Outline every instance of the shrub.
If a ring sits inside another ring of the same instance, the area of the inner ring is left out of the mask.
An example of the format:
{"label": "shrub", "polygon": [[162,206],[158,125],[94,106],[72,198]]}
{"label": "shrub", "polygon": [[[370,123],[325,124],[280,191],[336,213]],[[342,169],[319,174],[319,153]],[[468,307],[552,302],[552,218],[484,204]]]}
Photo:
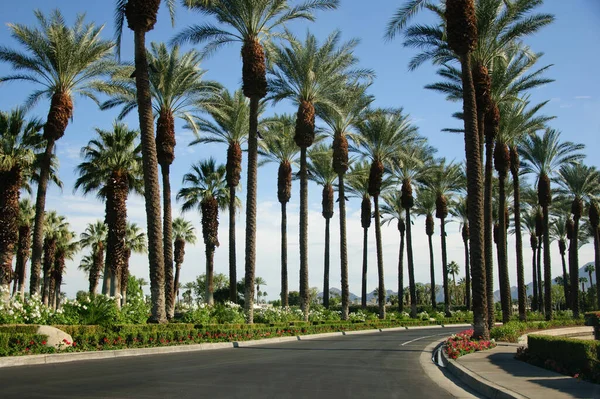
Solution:
{"label": "shrub", "polygon": [[511,321],[501,326],[495,327],[490,331],[490,336],[498,341],[517,342],[519,337],[529,331],[541,330],[550,328],[574,326],[583,325],[583,320],[579,319],[562,319],[564,320],[540,321],[531,321],[525,322]]}
{"label": "shrub", "polygon": [[456,359],[461,356],[478,351],[490,349],[496,347],[495,340],[488,341],[486,340],[472,340],[473,332],[472,329],[463,331],[457,334],[452,335],[445,343],[445,351],[448,356],[453,359]]}

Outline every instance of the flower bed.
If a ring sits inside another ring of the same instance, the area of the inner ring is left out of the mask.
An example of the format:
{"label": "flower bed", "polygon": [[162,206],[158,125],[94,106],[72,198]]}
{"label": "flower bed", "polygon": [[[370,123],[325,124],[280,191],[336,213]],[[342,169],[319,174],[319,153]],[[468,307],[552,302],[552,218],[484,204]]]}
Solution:
{"label": "flower bed", "polygon": [[497,343],[492,339],[491,341],[483,340],[472,340],[473,330],[470,330],[466,330],[452,336],[447,340],[446,340],[444,349],[446,354],[452,359],[456,359],[461,356],[479,351],[495,348]]}

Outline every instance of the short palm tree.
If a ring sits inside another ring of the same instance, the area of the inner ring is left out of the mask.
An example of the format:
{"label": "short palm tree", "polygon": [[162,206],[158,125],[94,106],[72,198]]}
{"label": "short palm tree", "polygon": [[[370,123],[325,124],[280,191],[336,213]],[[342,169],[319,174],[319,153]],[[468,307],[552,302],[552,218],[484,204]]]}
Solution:
{"label": "short palm tree", "polygon": [[536,134],[525,138],[520,148],[520,154],[523,161],[522,169],[524,173],[535,174],[537,181],[537,191],[539,204],[542,208],[543,216],[544,262],[544,275],[545,293],[544,297],[546,319],[551,321],[552,317],[551,285],[552,281],[551,268],[549,226],[549,208],[552,198],[551,194],[550,179],[558,170],[561,166],[574,163],[582,159],[584,155],[580,152],[584,147],[583,145],[560,141],[560,132],[548,128],[542,136]]}
{"label": "short palm tree", "polygon": [[54,287],[53,271],[55,263],[57,244],[61,232],[68,229],[69,225],[64,216],[60,216],[54,211],[49,211],[45,217],[44,235],[43,268],[42,302],[47,306],[49,305]]}
{"label": "short palm tree", "polygon": [[49,301],[51,308],[56,309],[60,308],[61,288],[63,275],[65,272],[66,264],[66,260],[72,260],[77,252],[79,251],[79,244],[75,237],[77,237],[76,233],[69,230],[68,225],[59,231],[56,243],[56,249],[53,269],[52,271],[53,291],[51,291]]}
{"label": "short palm tree", "polygon": [[322,215],[325,219],[325,242],[324,265],[323,290],[323,306],[329,309],[329,283],[330,261],[330,221],[334,214],[334,189],[333,185],[337,177],[332,165],[333,150],[329,149],[325,144],[319,144],[308,151],[308,157],[309,159],[307,167],[309,172],[308,178],[323,187],[322,196]]}
{"label": "short palm tree", "polygon": [[[81,233],[79,243],[81,248],[90,248],[91,252],[90,256],[92,261],[90,270],[89,271],[89,293],[91,297],[95,295],[98,282],[101,273],[108,274],[107,270],[104,270],[104,252],[107,234],[107,226],[103,221],[98,220],[94,223],[89,223],[83,233]],[[108,288],[107,284],[104,284],[102,288],[103,294],[107,293]],[[104,279],[104,282],[107,283],[108,279]]]}
{"label": "short palm tree", "polygon": [[23,300],[24,296],[26,271],[26,266],[31,250],[31,227],[34,221],[35,215],[35,210],[34,206],[28,198],[26,198],[19,201],[18,239],[16,257],[15,272],[16,274],[15,285],[13,289],[13,297],[17,291]]}
{"label": "short palm tree", "polygon": [[[558,172],[556,181],[559,186],[557,193],[572,200],[570,206],[573,217],[573,228],[569,248],[569,267],[570,285],[574,287],[577,283],[579,276],[579,258],[578,253],[579,223],[584,211],[584,202],[589,202],[591,199],[596,198],[600,195],[600,174],[595,168],[579,164],[571,165],[567,164],[560,167]],[[579,295],[578,290],[571,290],[571,298],[565,294],[565,300],[569,303],[575,317],[579,317]]]}
{"label": "short palm tree", "polygon": [[[175,158],[175,118],[179,118],[198,131],[191,113],[202,108],[221,86],[213,82],[207,82],[202,79],[206,71],[200,68],[201,56],[195,49],[182,53],[177,45],[170,48],[163,43],[152,42],[147,55],[148,64],[152,66],[150,73],[150,87],[153,111],[156,117],[156,141],[157,161],[161,168],[163,188],[163,240],[165,271],[165,303],[168,320],[174,317],[173,276],[173,255],[170,168]],[[119,89],[114,92],[111,99],[102,104],[101,109],[109,109],[115,107],[123,107],[118,119],[121,119],[137,107],[136,84],[130,77],[136,68],[132,66],[125,66],[112,77]]]}
{"label": "short palm tree", "polygon": [[184,175],[183,180],[184,186],[177,195],[177,199],[183,201],[182,210],[187,211],[197,207],[202,216],[202,230],[206,251],[206,274],[207,278],[206,291],[206,303],[212,305],[214,301],[213,296],[214,254],[215,248],[219,246],[218,235],[218,216],[219,208],[224,210],[229,202],[226,178],[226,165],[217,165],[213,158],[193,164],[190,172]]}
{"label": "short palm tree", "polygon": [[402,109],[376,109],[369,112],[364,120],[359,122],[356,126],[357,134],[352,136],[355,143],[350,149],[371,162],[368,187],[369,195],[373,198],[378,268],[378,290],[379,317],[385,320],[385,290],[379,201],[386,166],[390,169],[396,159],[400,159],[406,155],[403,151],[421,140],[417,133],[417,127],[411,123],[408,114],[404,113]]}
{"label": "short palm tree", "polygon": [[447,269],[448,274],[452,275],[453,282],[453,286],[456,286],[456,275],[459,274],[460,268],[458,264],[455,262],[453,261],[448,264]]}
{"label": "short palm tree", "polygon": [[307,150],[315,141],[315,106],[333,106],[334,95],[343,91],[347,82],[373,77],[372,71],[355,68],[358,61],[353,52],[359,41],[355,40],[340,44],[341,33],[337,31],[329,35],[321,45],[313,34],[307,33],[304,43],[290,37],[290,46],[275,49],[273,54],[274,66],[270,71],[271,76],[269,83],[271,93],[268,98],[275,103],[288,98],[298,107],[294,140],[300,148],[300,285],[301,307],[308,321],[309,303],[308,266],[308,191]]}
{"label": "short palm tree", "polygon": [[465,289],[466,293],[465,298],[465,303],[468,311],[471,309],[471,275],[470,270],[469,247],[469,230],[467,206],[467,201],[465,197],[459,197],[454,203],[450,211],[453,216],[460,222],[461,228],[461,234],[463,242],[465,255]]}
{"label": "short palm tree", "polygon": [[174,256],[175,264],[176,268],[174,282],[175,297],[178,298],[180,272],[184,259],[186,243],[194,245],[196,242],[196,234],[195,229],[190,221],[188,221],[181,217],[173,219]]}
{"label": "short palm tree", "polygon": [[592,274],[595,270],[595,266],[593,264],[589,264],[587,265],[586,265],[584,270],[589,276],[589,281],[592,282],[593,282]]}
{"label": "short palm tree", "polygon": [[[157,15],[161,0],[116,0],[115,15],[115,33],[117,45],[117,51],[119,55],[124,22],[134,32],[134,51],[136,95],[140,125],[142,149],[144,193],[146,205],[147,227],[149,247],[148,253],[150,274],[150,287],[152,307],[151,318],[154,322],[163,323],[167,321],[167,312],[165,301],[165,273],[163,239],[163,233],[161,224],[160,193],[158,174],[157,146],[155,141],[153,125],[152,96],[146,45],[146,33],[153,29],[157,21]],[[169,10],[173,25],[175,15],[175,0],[162,0]]]}
{"label": "short palm tree", "polygon": [[[226,178],[230,201],[229,208],[229,275],[230,301],[237,302],[237,277],[235,228],[236,212],[237,208],[235,202],[236,197],[235,192],[240,182],[242,163],[242,151],[241,146],[247,141],[249,118],[249,102],[245,97],[241,89],[232,94],[227,89],[223,89],[218,96],[214,97],[211,103],[206,104],[204,108],[214,121],[199,118],[195,121],[201,133],[197,137],[190,145],[205,143],[219,143],[227,145],[227,160],[226,164],[227,174]],[[259,107],[259,116],[264,110],[264,104]]]}
{"label": "short palm tree", "polygon": [[[435,192],[430,189],[423,188],[418,191],[417,195],[415,211],[418,215],[425,216],[425,231],[428,238],[429,250],[431,287],[436,287],[435,278],[434,255],[432,238],[434,233],[435,227],[433,216],[436,209],[436,197]],[[432,289],[430,293],[431,297],[431,303],[434,310],[437,307],[435,293],[435,289]]]}
{"label": "short palm tree", "polygon": [[262,158],[260,165],[268,163],[278,163],[277,196],[281,206],[281,302],[283,307],[288,307],[288,282],[287,259],[287,204],[291,198],[292,178],[292,166],[298,166],[298,159],[299,149],[294,141],[295,118],[290,115],[277,115],[265,121],[265,131],[258,151]]}
{"label": "short palm tree", "polygon": [[522,219],[524,228],[529,234],[530,241],[530,245],[532,252],[532,283],[533,287],[531,308],[534,312],[537,306],[538,298],[537,270],[537,257],[538,239],[536,233],[536,223],[535,212],[531,211],[527,211],[522,214]]}
{"label": "short palm tree", "polygon": [[127,289],[129,277],[129,263],[132,253],[144,254],[148,251],[147,243],[147,239],[146,235],[136,223],[127,222],[125,238],[125,244],[123,268],[120,274],[120,284],[121,306],[124,306],[127,302]]}
{"label": "short palm tree", "polygon": [[224,28],[209,24],[189,26],[175,38],[176,42],[189,41],[196,44],[206,42],[205,53],[211,53],[223,46],[235,42],[242,42],[242,84],[244,95],[250,99],[250,109],[248,147],[248,169],[246,217],[245,308],[248,323],[253,323],[253,308],[256,250],[256,204],[259,102],[267,93],[265,49],[269,50],[273,47],[272,38],[281,37],[280,30],[287,22],[300,19],[314,21],[314,11],[333,9],[337,8],[339,0],[311,0],[293,7],[289,5],[287,0],[258,0],[254,1],[234,0],[211,1],[199,0],[185,0],[184,4],[189,8],[214,17]]}
{"label": "short palm tree", "polygon": [[389,223],[396,221],[398,230],[400,234],[400,241],[398,267],[398,312],[404,312],[404,272],[403,268],[405,240],[406,227],[404,211],[402,207],[401,193],[398,191],[391,191],[382,195],[383,203],[381,207],[382,220],[381,221],[382,224]]}
{"label": "short palm tree", "polygon": [[0,60],[8,62],[18,73],[0,78],[0,82],[19,80],[33,82],[37,89],[29,96],[26,106],[32,106],[43,97],[50,98],[50,107],[43,135],[46,140],[44,155],[41,159],[39,181],[36,200],[36,214],[33,237],[32,260],[32,270],[30,284],[30,294],[38,293],[43,245],[43,232],[45,200],[55,144],[64,134],[73,113],[73,95],[78,94],[96,101],[95,92],[106,85],[99,80],[110,74],[117,65],[110,59],[114,43],[109,40],[103,40],[100,35],[104,26],[98,27],[91,23],[86,24],[83,15],[79,15],[72,27],[67,27],[60,11],[56,10],[48,17],[40,11],[34,11],[39,27],[33,28],[18,24],[10,24],[11,34],[24,48],[25,52],[5,47],[0,47]]}
{"label": "short palm tree", "polygon": [[[340,230],[340,251],[342,304],[341,302],[342,321],[348,319],[349,313],[349,296],[346,217],[346,201],[344,177],[349,167],[348,146],[347,134],[360,119],[374,98],[366,94],[369,84],[352,84],[345,87],[344,91],[334,98],[335,107],[316,107],[317,114],[327,126],[329,135],[333,137],[333,167],[338,176],[338,195]],[[400,307],[404,301],[399,300]]]}
{"label": "short palm tree", "polygon": [[15,248],[19,238],[19,201],[21,188],[26,177],[34,166],[37,152],[43,147],[43,140],[39,132],[44,125],[37,119],[25,120],[25,110],[18,108],[10,112],[0,112],[0,191],[2,195],[0,199],[0,288],[8,297],[10,285],[13,275],[12,267]]}
{"label": "short palm tree", "polygon": [[257,296],[256,300],[258,304],[259,302],[259,296],[261,295],[260,288],[261,285],[266,285],[266,281],[262,278],[263,277],[257,276],[255,280],[256,288],[257,292]]}
{"label": "short palm tree", "polygon": [[585,277],[580,277],[578,282],[581,284],[581,291],[584,292],[585,292],[585,285],[588,281],[589,280]]}
{"label": "short palm tree", "polygon": [[[575,310],[569,302],[570,294],[569,286],[570,284],[569,275],[567,271],[566,261],[565,257],[567,248],[567,227],[568,223],[572,224],[573,223],[568,216],[562,215],[553,220],[552,224],[550,227],[550,235],[551,241],[556,241],[558,246],[561,257],[563,273],[561,277],[561,285],[563,285],[563,289],[567,305],[573,310],[575,315]],[[578,311],[578,305],[577,307],[577,313]]]}
{"label": "short palm tree", "polygon": [[[95,192],[98,198],[104,201],[106,209],[105,222],[107,226],[106,263],[108,273],[104,273],[104,279],[110,281],[110,295],[117,298],[120,293],[121,273],[124,269],[126,244],[125,246],[127,215],[127,199],[130,192],[143,193],[141,145],[137,141],[140,133],[136,130],[131,130],[123,123],[115,122],[111,131],[96,129],[97,138],[92,139],[82,150],[84,162],[78,165],[77,170],[79,176],[75,183],[75,190],[81,189],[84,195]],[[121,302],[117,299],[118,307]]]}

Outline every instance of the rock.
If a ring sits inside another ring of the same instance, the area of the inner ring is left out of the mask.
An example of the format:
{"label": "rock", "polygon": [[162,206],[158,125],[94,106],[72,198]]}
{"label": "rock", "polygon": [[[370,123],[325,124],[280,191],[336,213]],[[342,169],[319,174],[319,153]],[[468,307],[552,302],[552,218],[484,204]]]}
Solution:
{"label": "rock", "polygon": [[47,336],[46,343],[46,347],[54,347],[61,350],[73,345],[73,338],[68,334],[63,331],[51,326],[42,325],[37,328],[36,334],[41,335]]}

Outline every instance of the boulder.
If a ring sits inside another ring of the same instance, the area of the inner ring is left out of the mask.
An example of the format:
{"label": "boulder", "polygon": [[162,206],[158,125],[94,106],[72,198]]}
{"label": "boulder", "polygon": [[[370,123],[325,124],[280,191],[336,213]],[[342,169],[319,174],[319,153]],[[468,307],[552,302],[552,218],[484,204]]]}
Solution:
{"label": "boulder", "polygon": [[46,347],[54,347],[60,350],[64,349],[73,345],[73,338],[68,334],[63,331],[51,326],[42,325],[37,328],[36,334],[41,335],[47,336],[46,343]]}

